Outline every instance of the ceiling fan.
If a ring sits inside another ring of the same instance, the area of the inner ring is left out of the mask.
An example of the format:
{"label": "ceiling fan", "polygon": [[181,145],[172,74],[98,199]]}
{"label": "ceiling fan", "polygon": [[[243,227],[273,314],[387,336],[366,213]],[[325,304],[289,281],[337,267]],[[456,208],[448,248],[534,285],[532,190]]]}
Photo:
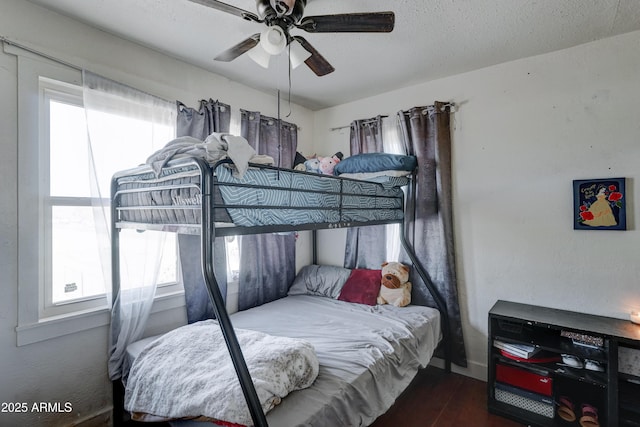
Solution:
{"label": "ceiling fan", "polygon": [[270,56],[280,54],[288,45],[291,63],[294,68],[304,62],[317,76],[323,76],[334,71],[334,67],[303,37],[290,34],[290,30],[296,28],[311,33],[350,32],[390,32],[394,29],[395,16],[393,12],[351,13],[302,17],[307,0],[256,0],[256,14],[216,0],[190,0],[190,1],[238,16],[249,21],[266,24],[267,28],[251,36],[216,56],[215,60],[229,62],[246,53],[255,61],[267,69]]}

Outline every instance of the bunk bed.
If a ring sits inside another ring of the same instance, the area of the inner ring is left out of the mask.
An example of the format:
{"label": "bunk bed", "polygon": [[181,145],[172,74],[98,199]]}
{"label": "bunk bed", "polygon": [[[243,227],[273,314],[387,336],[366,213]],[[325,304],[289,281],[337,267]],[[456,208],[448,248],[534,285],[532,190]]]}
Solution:
{"label": "bunk bed", "polygon": [[[295,337],[310,339],[318,352],[321,370],[327,368],[340,384],[317,380],[311,387],[292,393],[268,414],[273,426],[290,425],[316,425],[317,420],[332,423],[331,417],[343,417],[350,407],[357,407],[364,403],[352,395],[370,387],[377,371],[393,371],[398,380],[387,391],[383,382],[373,391],[381,395],[381,407],[367,408],[364,415],[357,415],[352,422],[363,425],[372,421],[390,406],[420,367],[426,366],[437,344],[442,345],[447,373],[451,369],[449,322],[445,302],[420,264],[404,233],[400,233],[402,245],[438,308],[377,306],[373,308],[336,300],[291,291],[288,297],[229,316],[213,270],[213,242],[216,237],[225,236],[313,230],[313,264],[317,263],[315,246],[316,230],[396,223],[403,224],[404,194],[401,187],[407,184],[407,178],[391,177],[376,182],[322,175],[258,164],[250,164],[243,177],[239,178],[232,162],[227,159],[211,164],[196,157],[171,160],[159,172],[146,165],[116,173],[112,179],[111,204],[113,295],[117,294],[120,287],[119,232],[124,229],[151,230],[200,235],[202,273],[215,314],[253,424],[258,427],[269,425],[246,362],[236,333],[248,329],[287,337],[286,325],[294,324],[297,317],[314,318],[312,306],[320,306],[315,324],[323,324],[344,317],[344,323],[337,325],[359,333],[368,325],[376,332],[392,335],[392,340],[381,345],[393,346],[391,360],[412,360],[410,369],[404,369],[402,363],[388,365],[386,359],[350,373],[351,367],[336,364],[323,368],[323,358],[335,359],[331,346],[336,340],[323,340],[330,331],[321,331],[318,339],[311,327],[291,332]],[[329,400],[305,414],[305,399],[319,400],[314,387],[329,388],[318,392]],[[155,337],[131,345],[128,354],[133,361]],[[123,415],[122,396],[114,396],[114,423]],[[262,321],[275,313],[281,320],[273,322]],[[385,331],[381,324],[395,324],[396,330]],[[344,360],[349,358],[350,344],[345,347]],[[286,413],[296,407],[294,418]],[[361,343],[366,348],[377,344]],[[422,353],[414,353],[418,346]],[[183,425],[179,419],[175,425]]]}

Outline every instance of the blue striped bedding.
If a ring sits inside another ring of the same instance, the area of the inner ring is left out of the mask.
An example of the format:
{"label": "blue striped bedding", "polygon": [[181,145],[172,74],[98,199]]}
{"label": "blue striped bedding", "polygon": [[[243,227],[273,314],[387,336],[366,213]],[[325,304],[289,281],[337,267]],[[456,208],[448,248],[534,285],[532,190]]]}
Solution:
{"label": "blue striped bedding", "polygon": [[[250,168],[241,179],[235,178],[227,164],[219,164],[213,172],[217,182],[214,194],[215,222],[231,222],[237,226],[292,225],[326,223],[331,224],[357,222],[399,220],[403,218],[403,193],[401,187],[409,182],[407,177],[389,177],[384,183],[379,183],[285,170]],[[135,174],[118,178],[118,190],[122,192],[117,199],[120,221],[151,224],[199,224],[201,198],[200,187],[200,174],[197,168],[183,165],[175,168],[164,168],[159,178],[151,173]]]}
{"label": "blue striped bedding", "polygon": [[[271,169],[250,169],[241,180],[234,178],[229,167],[217,167],[216,174],[219,188],[226,205],[244,205],[248,206],[226,207],[235,225],[246,226],[287,224],[296,225],[312,223],[362,222],[378,220],[396,220],[403,218],[402,193],[400,186],[407,183],[408,179],[404,177],[390,177],[390,185],[380,185],[372,182],[341,179],[326,176]],[[248,184],[261,187],[257,188],[243,187]]]}

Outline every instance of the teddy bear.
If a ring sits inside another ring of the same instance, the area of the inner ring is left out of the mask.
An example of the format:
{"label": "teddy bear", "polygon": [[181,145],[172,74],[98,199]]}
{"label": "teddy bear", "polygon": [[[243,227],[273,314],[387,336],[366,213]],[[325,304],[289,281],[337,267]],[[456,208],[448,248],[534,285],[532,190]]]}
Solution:
{"label": "teddy bear", "polygon": [[396,262],[386,262],[382,264],[382,272],[381,285],[377,301],[378,304],[391,304],[398,307],[403,307],[409,304],[411,300],[411,292],[412,284],[408,281],[409,277],[410,268],[402,263]]}

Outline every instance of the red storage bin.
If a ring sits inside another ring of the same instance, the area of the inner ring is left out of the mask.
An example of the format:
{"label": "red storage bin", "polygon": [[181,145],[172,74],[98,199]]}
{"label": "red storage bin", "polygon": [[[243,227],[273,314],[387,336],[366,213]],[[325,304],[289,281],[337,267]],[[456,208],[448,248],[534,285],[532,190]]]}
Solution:
{"label": "red storage bin", "polygon": [[498,363],[496,366],[496,381],[511,385],[529,391],[547,396],[552,396],[552,379],[551,377],[538,374],[519,368]]}

